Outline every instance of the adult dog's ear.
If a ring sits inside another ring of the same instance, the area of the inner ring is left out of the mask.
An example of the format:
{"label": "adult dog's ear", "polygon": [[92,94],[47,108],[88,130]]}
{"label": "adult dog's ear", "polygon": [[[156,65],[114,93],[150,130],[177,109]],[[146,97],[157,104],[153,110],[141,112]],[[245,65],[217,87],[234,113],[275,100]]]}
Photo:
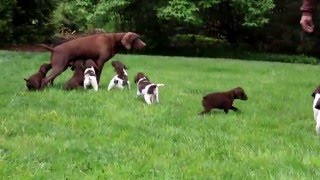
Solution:
{"label": "adult dog's ear", "polygon": [[132,43],[135,39],[140,38],[140,36],[134,33],[130,32],[129,32],[125,34],[121,41],[122,45],[123,44],[125,48],[130,50],[131,48]]}
{"label": "adult dog's ear", "polygon": [[29,80],[25,78],[23,79],[27,82],[29,82]]}

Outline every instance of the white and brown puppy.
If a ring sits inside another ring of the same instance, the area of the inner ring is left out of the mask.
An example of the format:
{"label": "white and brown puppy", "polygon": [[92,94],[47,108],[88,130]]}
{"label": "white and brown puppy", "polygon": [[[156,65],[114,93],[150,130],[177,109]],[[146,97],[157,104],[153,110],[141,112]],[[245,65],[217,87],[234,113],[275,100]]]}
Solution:
{"label": "white and brown puppy", "polygon": [[83,83],[84,89],[86,89],[90,86],[96,91],[98,91],[98,85],[95,71],[98,69],[96,63],[91,59],[87,59],[85,63],[84,80],[84,85]]}
{"label": "white and brown puppy", "polygon": [[320,86],[318,86],[314,91],[312,94],[312,97],[314,97],[313,106],[314,118],[316,122],[316,129],[315,127],[317,134],[320,134],[320,111],[319,113],[320,109]]}
{"label": "white and brown puppy", "polygon": [[114,70],[117,74],[112,78],[108,86],[108,91],[115,87],[115,88],[124,89],[125,85],[129,90],[130,88],[130,83],[128,79],[128,75],[126,71],[127,68],[122,62],[118,61],[112,61],[111,64],[114,68]]}
{"label": "white and brown puppy", "polygon": [[134,79],[134,81],[137,85],[137,95],[139,96],[143,96],[147,104],[151,104],[156,101],[158,104],[159,102],[159,96],[158,87],[163,86],[165,85],[163,84],[155,84],[150,82],[147,76],[143,75],[145,74],[141,72],[138,72]]}

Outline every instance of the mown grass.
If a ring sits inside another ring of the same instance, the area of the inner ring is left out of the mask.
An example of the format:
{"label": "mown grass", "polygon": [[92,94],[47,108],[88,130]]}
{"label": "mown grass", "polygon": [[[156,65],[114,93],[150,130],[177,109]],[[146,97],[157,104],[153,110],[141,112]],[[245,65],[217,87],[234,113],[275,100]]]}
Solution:
{"label": "mown grass", "polygon": [[[27,92],[23,79],[36,71],[40,64],[49,60],[49,53],[17,53],[0,51],[1,76],[0,81],[0,174],[3,179],[127,179],[296,179],[316,179],[320,174],[319,137],[315,133],[311,107],[312,101],[311,93],[318,84],[318,66],[295,64],[272,63],[223,59],[211,59],[153,56],[118,55],[114,58],[123,61],[129,68],[128,72],[133,88],[129,91],[114,90],[109,92],[105,89],[114,73],[109,62],[105,66],[102,76],[100,89],[97,93],[90,91],[76,91],[66,92],[60,88],[73,73],[68,70],[56,79],[55,85],[42,92]],[[241,85],[246,90],[249,101],[235,101],[235,106],[241,109],[240,113],[231,112],[227,115],[217,110],[207,116],[197,116],[202,109],[200,101],[203,95],[211,92],[228,90]],[[164,83],[165,87],[160,87],[160,104],[147,106],[142,99],[136,97],[136,88],[132,77],[139,71],[144,71],[153,82]]]}

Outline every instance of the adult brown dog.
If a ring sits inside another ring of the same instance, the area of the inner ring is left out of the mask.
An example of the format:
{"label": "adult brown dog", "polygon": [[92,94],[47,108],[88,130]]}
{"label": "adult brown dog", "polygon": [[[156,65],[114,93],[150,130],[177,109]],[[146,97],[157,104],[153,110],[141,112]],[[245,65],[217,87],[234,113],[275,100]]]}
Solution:
{"label": "adult brown dog", "polygon": [[50,75],[43,79],[41,86],[42,89],[47,85],[50,80],[55,78],[63,72],[66,68],[70,62],[79,59],[94,59],[98,67],[97,76],[98,84],[99,82],[101,73],[104,67],[104,63],[114,56],[118,51],[124,47],[127,49],[133,49],[142,50],[146,45],[140,38],[138,34],[131,32],[126,33],[101,33],[78,38],[64,43],[57,46],[53,48],[43,45],[42,46],[51,51],[51,57],[52,71]]}
{"label": "adult brown dog", "polygon": [[[51,64],[49,64],[45,63],[41,65],[38,72],[32,75],[27,79],[24,78],[25,82],[26,80],[26,85],[29,91],[35,90],[39,90],[41,86],[41,81],[42,83],[43,78],[45,78],[46,74],[51,68]],[[53,79],[51,82],[52,85],[53,81]]]}

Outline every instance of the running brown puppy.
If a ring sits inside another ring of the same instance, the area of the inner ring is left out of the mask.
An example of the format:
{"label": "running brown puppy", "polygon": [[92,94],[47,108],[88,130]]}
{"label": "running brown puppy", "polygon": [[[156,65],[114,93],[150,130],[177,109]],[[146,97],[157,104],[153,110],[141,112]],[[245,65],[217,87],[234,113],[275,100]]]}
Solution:
{"label": "running brown puppy", "polygon": [[208,113],[212,110],[210,109],[223,109],[226,114],[228,113],[229,109],[233,110],[234,111],[238,111],[238,109],[237,108],[233,106],[233,101],[236,99],[245,100],[249,99],[248,98],[244,91],[241,87],[238,87],[226,92],[218,92],[209,94],[203,97],[202,104],[205,110],[200,113],[201,115],[204,114]]}

